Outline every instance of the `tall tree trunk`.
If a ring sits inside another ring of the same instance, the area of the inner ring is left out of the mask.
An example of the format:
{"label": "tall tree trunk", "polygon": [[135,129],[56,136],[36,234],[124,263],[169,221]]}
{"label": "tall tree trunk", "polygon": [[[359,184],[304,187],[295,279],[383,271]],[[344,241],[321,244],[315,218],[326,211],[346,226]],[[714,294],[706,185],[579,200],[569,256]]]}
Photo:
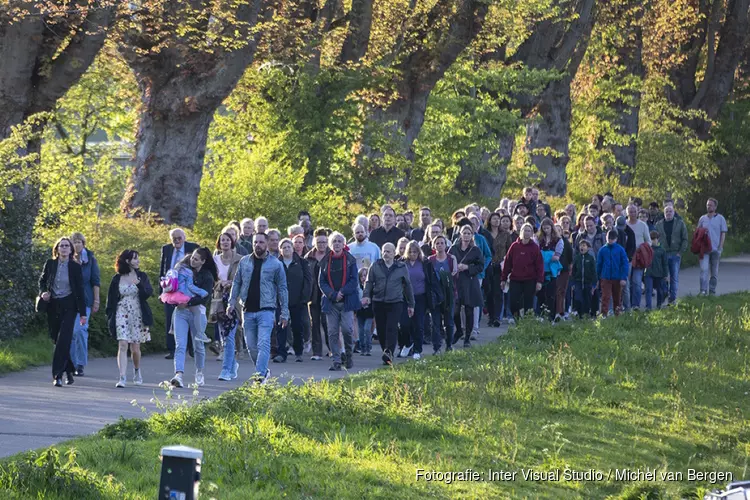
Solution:
{"label": "tall tree trunk", "polygon": [[[76,4],[77,8],[68,12],[59,12],[56,6],[38,3],[10,1],[0,8],[0,142],[11,137],[12,127],[22,124],[35,114],[53,110],[56,103],[90,66],[105,41],[107,30],[114,20],[114,5],[107,0],[90,5],[83,1]],[[38,180],[38,168],[32,163],[24,180],[10,187],[7,192],[0,192],[0,276],[0,338],[20,335],[33,310],[34,280],[30,278],[38,274],[33,257],[32,235],[41,204]],[[38,134],[44,124],[44,119],[33,123],[31,137],[26,144],[18,144],[17,149],[22,156],[31,155],[37,163],[40,150]],[[20,8],[19,17],[11,22],[5,11],[9,8]],[[5,168],[14,169],[15,165],[4,165]]]}
{"label": "tall tree trunk", "polygon": [[497,140],[497,147],[490,151],[486,151],[482,153],[478,166],[466,162],[462,162],[459,174],[456,180],[456,188],[462,193],[468,195],[475,194],[486,198],[499,199],[503,187],[507,180],[507,169],[512,157],[515,144],[515,134],[500,134]]}
{"label": "tall tree trunk", "polygon": [[[635,172],[637,157],[637,140],[639,128],[639,117],[641,101],[641,86],[645,73],[642,57],[643,43],[643,32],[642,28],[643,6],[639,0],[630,0],[607,13],[618,19],[628,19],[618,45],[610,48],[615,51],[615,58],[621,70],[611,77],[620,81],[624,88],[621,92],[621,97],[611,102],[609,106],[615,118],[611,124],[621,137],[618,141],[607,142],[600,139],[599,145],[610,150],[615,162],[605,166],[605,174],[617,176],[621,185],[628,186],[632,184]],[[634,76],[640,80],[635,85],[631,82]]]}
{"label": "tall tree trunk", "polygon": [[[171,21],[164,26],[190,24],[193,10],[175,1],[166,12],[139,11],[137,21],[141,24],[139,29],[126,32],[120,44],[120,50],[135,74],[142,94],[142,105],[136,140],[136,164],[121,205],[122,210],[131,215],[149,212],[159,216],[164,222],[192,227],[197,217],[197,204],[209,127],[215,112],[232,90],[254,57],[261,34],[259,30],[252,32],[261,14],[261,0],[253,0],[222,6],[208,0],[195,0],[193,7],[209,13],[214,8],[234,8],[234,22],[220,28],[221,34],[231,40],[242,39],[246,43],[240,47],[224,48],[220,42],[210,48],[201,45],[203,34],[193,39],[171,31],[155,33],[152,26],[163,22],[162,16]],[[217,28],[206,23],[193,28],[198,32],[215,33]]]}
{"label": "tall tree trunk", "polygon": [[536,110],[536,116],[526,126],[527,131],[525,148],[531,154],[531,160],[542,176],[539,185],[540,189],[553,196],[564,196],[567,189],[566,167],[569,160],[569,142],[571,130],[571,109],[570,85],[572,78],[567,75],[560,80],[550,83],[541,98]]}
{"label": "tall tree trunk", "polygon": [[162,114],[151,109],[145,109],[140,116],[136,141],[135,170],[129,182],[123,202],[123,207],[140,207],[149,212],[157,214],[166,221],[177,224],[190,225],[197,219],[197,205],[209,127],[212,121],[214,109],[193,112],[185,115],[171,114]]}

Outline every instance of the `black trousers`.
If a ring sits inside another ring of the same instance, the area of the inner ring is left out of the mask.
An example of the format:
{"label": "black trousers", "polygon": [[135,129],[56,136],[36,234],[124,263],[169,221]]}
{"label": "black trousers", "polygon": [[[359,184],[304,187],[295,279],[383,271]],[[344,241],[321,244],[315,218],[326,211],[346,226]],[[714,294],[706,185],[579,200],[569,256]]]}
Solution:
{"label": "black trousers", "polygon": [[483,289],[486,299],[487,309],[490,323],[498,320],[502,311],[503,303],[503,295],[500,283],[502,269],[499,263],[493,263],[487,268],[485,278],[483,282]]}
{"label": "black trousers", "polygon": [[53,356],[52,371],[53,378],[62,377],[63,373],[72,375],[75,369],[70,356],[70,352],[71,344],[77,313],[74,296],[72,294],[60,299],[51,299],[48,308],[48,323],[49,333],[55,344]]}
{"label": "black trousers", "polygon": [[382,350],[392,355],[396,348],[398,337],[398,324],[400,320],[404,304],[401,302],[395,303],[373,302],[373,309],[376,327],[378,331],[378,339]]}
{"label": "black trousers", "polygon": [[311,339],[313,355],[316,356],[322,356],[322,342],[321,338],[325,338],[326,345],[330,351],[327,332],[328,332],[327,320],[326,315],[321,313],[321,304],[309,303],[309,309],[311,320]]}
{"label": "black trousers", "polygon": [[301,356],[303,349],[303,317],[307,312],[304,304],[298,304],[289,307],[290,320],[285,328],[278,327],[277,346],[277,355],[281,355],[285,360],[287,357],[287,341],[290,328],[293,337],[292,342],[293,348],[296,356]]}
{"label": "black trousers", "polygon": [[555,317],[556,305],[557,281],[555,277],[544,283],[541,290],[537,294],[538,307],[540,315],[543,315],[545,311],[551,319]]}
{"label": "black trousers", "polygon": [[[472,331],[474,323],[474,307],[472,306],[456,304],[454,313],[455,333],[455,337],[451,340],[452,344],[465,335],[464,343],[469,342],[470,332]],[[461,324],[461,314],[462,307],[464,311],[465,321],[465,331]],[[449,342],[447,338],[445,342]]]}
{"label": "black trousers", "polygon": [[528,280],[526,281],[510,281],[509,289],[511,313],[515,316],[519,315],[520,310],[524,310],[526,312],[533,311],[533,300],[536,289],[536,280]]}
{"label": "black trousers", "polygon": [[[164,304],[165,320],[166,342],[167,349],[170,354],[174,355],[175,349],[175,337],[169,333],[172,325],[172,319],[176,306],[169,304]],[[189,332],[187,336],[187,352],[192,358],[194,355],[192,340],[192,336]]]}

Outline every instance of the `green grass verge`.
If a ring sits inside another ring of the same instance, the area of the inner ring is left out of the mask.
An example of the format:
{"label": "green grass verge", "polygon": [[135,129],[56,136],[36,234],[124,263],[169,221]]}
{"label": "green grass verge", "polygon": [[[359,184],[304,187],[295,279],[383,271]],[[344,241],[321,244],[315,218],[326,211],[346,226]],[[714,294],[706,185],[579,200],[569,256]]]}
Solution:
{"label": "green grass verge", "polygon": [[[687,480],[687,470],[731,472],[736,480],[747,476],[750,453],[750,348],[750,293],[687,299],[674,308],[599,321],[579,321],[553,326],[528,320],[491,345],[358,375],[334,382],[322,381],[302,385],[243,387],[209,401],[110,425],[97,436],[63,443],[58,450],[76,450],[68,462],[51,452],[40,457],[28,455],[0,462],[0,495],[68,499],[85,490],[86,498],[152,498],[159,485],[159,447],[179,443],[204,449],[202,493],[221,499],[276,498],[701,498],[704,491],[720,485]],[[609,481],[568,480],[525,482],[521,470],[564,471],[567,466],[574,471],[600,470]],[[460,472],[469,468],[484,474],[483,481],[416,481],[416,469]],[[615,469],[645,470],[646,466],[659,469],[655,481],[615,481]],[[515,481],[489,481],[488,470],[518,472]],[[660,472],[683,472],[683,481],[661,480]]]}

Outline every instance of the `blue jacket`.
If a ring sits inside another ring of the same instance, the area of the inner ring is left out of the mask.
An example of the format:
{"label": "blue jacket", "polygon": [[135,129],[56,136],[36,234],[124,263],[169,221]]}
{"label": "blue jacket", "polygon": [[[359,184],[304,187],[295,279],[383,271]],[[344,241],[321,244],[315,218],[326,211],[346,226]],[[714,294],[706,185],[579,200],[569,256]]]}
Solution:
{"label": "blue jacket", "polygon": [[477,276],[478,279],[484,279],[485,275],[485,271],[490,264],[492,260],[492,252],[486,238],[482,235],[478,233],[474,234],[474,238],[476,245],[480,250],[482,254],[484,261],[484,265],[483,269]]}
{"label": "blue jacket", "polygon": [[558,261],[553,261],[552,258],[556,253],[552,250],[541,250],[541,252],[544,264],[545,282],[549,281],[553,278],[557,278],[562,270],[562,264]]}
{"label": "blue jacket", "polygon": [[85,247],[86,257],[81,263],[83,278],[84,294],[86,307],[92,307],[94,299],[93,292],[93,287],[100,287],[100,271],[97,260],[92,251]]}
{"label": "blue jacket", "polygon": [[[276,310],[279,306],[281,320],[289,320],[288,297],[288,290],[285,270],[283,264],[277,259],[267,252],[261,269],[260,282],[260,308]],[[229,304],[236,307],[237,300],[244,302],[247,296],[254,267],[253,254],[249,254],[240,260],[238,269],[234,277],[230,295]]]}
{"label": "blue jacket", "polygon": [[[359,280],[356,259],[351,253],[345,251],[347,260],[346,281],[344,285],[340,290],[344,296],[343,301],[344,311],[355,311],[361,309],[361,303],[359,297]],[[329,258],[333,255],[329,252],[327,256],[320,261],[320,269],[318,277],[318,284],[322,293],[321,310],[324,314],[331,311],[334,300],[339,290],[338,284],[335,290],[330,284],[327,279]]]}
{"label": "blue jacket", "polygon": [[599,251],[597,257],[597,264],[596,268],[599,279],[608,280],[616,280],[620,281],[627,280],[629,269],[629,264],[625,249],[620,245],[616,243],[603,246]]}

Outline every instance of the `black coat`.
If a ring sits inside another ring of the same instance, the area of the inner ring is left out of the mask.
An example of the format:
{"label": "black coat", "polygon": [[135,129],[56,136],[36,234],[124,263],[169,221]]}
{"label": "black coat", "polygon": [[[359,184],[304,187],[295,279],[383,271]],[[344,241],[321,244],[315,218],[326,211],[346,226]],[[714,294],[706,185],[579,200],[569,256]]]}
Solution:
{"label": "black coat", "polygon": [[[174,250],[174,246],[170,243],[162,246],[161,251],[160,266],[159,277],[163,277],[171,268],[171,263]],[[189,255],[200,246],[195,243],[186,241],[183,245],[184,247],[184,256]]]}
{"label": "black coat", "polygon": [[[76,312],[84,318],[87,314],[85,296],[83,285],[83,277],[81,265],[69,258],[68,265],[68,274],[70,285],[75,302]],[[51,292],[52,287],[57,273],[58,263],[58,259],[48,259],[45,263],[43,270],[38,282],[40,295],[44,292]],[[50,334],[53,339],[57,337],[57,332],[49,331]],[[52,314],[55,308],[48,308],[48,314]]]}
{"label": "black coat", "polygon": [[439,306],[444,300],[444,295],[440,281],[434,269],[432,262],[425,257],[422,261],[425,278],[427,306],[429,309],[433,309]]}
{"label": "black coat", "polygon": [[309,302],[312,289],[312,275],[309,262],[305,259],[303,259],[295,252],[293,255],[293,259],[289,266],[285,265],[283,259],[281,261],[284,266],[287,280],[288,296],[288,303],[289,307],[297,306],[301,304],[306,304]]}
{"label": "black coat", "polygon": [[457,305],[461,305],[475,307],[482,307],[484,302],[478,276],[484,269],[484,260],[481,250],[474,245],[469,246],[466,251],[462,251],[460,241],[450,248],[449,253],[455,256],[458,264],[462,263],[468,265],[468,269],[458,273],[456,283],[458,294],[458,298]]}
{"label": "black coat", "polygon": [[[107,318],[109,333],[115,338],[117,338],[116,325],[116,317],[117,307],[120,300],[119,285],[122,274],[115,274],[112,279],[109,286],[107,299],[106,310],[105,310]],[[140,271],[136,271],[138,277],[140,281],[137,286],[139,294],[139,301],[141,309],[141,315],[144,326],[153,326],[153,315],[149,305],[147,299],[153,295],[153,288],[146,273]]]}

